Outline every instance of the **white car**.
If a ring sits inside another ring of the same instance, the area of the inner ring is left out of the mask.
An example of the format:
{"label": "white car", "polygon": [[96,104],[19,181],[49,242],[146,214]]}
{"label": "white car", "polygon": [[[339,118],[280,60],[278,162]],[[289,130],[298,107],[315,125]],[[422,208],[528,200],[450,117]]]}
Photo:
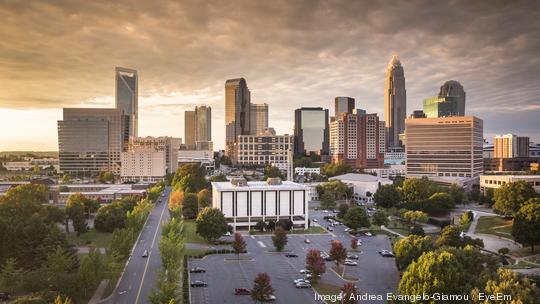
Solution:
{"label": "white car", "polygon": [[300,279],[296,279],[293,281],[295,285],[296,284],[297,284],[301,282],[304,282],[309,284],[310,282],[311,281],[301,278]]}
{"label": "white car", "polygon": [[373,236],[373,234],[369,232],[366,232],[365,235],[369,237]]}
{"label": "white car", "polygon": [[357,262],[350,260],[345,260],[344,264],[348,266],[357,266],[358,264]]}
{"label": "white car", "polygon": [[301,269],[299,272],[301,273],[299,274],[308,274],[311,272],[305,269]]}
{"label": "white car", "polygon": [[318,222],[318,219],[314,219],[311,221],[315,222]]}

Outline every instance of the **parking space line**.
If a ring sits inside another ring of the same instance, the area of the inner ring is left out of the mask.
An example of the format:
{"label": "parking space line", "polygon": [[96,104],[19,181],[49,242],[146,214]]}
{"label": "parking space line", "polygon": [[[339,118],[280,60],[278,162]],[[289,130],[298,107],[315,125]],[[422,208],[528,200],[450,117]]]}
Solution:
{"label": "parking space line", "polygon": [[261,247],[266,248],[267,246],[261,241],[257,241],[257,242]]}

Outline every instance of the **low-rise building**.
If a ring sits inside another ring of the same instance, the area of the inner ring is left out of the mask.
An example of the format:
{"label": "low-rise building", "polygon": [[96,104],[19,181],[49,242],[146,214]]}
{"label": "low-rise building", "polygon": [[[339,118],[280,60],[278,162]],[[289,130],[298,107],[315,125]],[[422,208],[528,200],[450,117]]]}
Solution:
{"label": "low-rise building", "polygon": [[180,150],[178,153],[178,162],[179,166],[186,164],[199,164],[205,168],[207,172],[213,172],[215,169],[215,165],[214,154],[212,150]]}
{"label": "low-rise building", "polygon": [[391,165],[390,167],[386,168],[381,168],[365,169],[364,172],[374,174],[378,177],[385,178],[393,178],[397,176],[405,176],[406,174],[406,166],[404,165]]}
{"label": "low-rise building", "polygon": [[319,167],[314,168],[304,167],[295,167],[294,171],[296,175],[314,174],[320,174],[321,172],[321,168]]}
{"label": "low-rise building", "polygon": [[353,199],[357,201],[364,202],[372,202],[373,195],[382,185],[386,185],[394,183],[390,179],[379,177],[368,174],[347,173],[347,174],[341,175],[329,178],[332,180],[339,180],[353,188]]}
{"label": "low-rise building", "polygon": [[212,206],[222,211],[230,225],[235,229],[250,229],[259,221],[277,221],[281,219],[290,219],[293,223],[294,227],[305,229],[308,227],[308,199],[306,186],[288,181],[282,181],[278,178],[271,178],[264,182],[248,182],[242,178],[234,178],[227,182],[212,182],[213,199]]}
{"label": "low-rise building", "polygon": [[496,189],[507,183],[515,182],[520,181],[524,181],[532,185],[536,192],[540,193],[540,175],[480,175],[480,190],[485,192],[488,189]]}
{"label": "low-rise building", "polygon": [[50,191],[53,198],[53,202],[60,205],[65,205],[70,196],[76,193],[79,193],[94,200],[96,200],[102,203],[107,203],[129,196],[137,196],[142,198],[147,196],[146,195],[149,184],[68,184],[66,185],[56,185],[50,187]]}

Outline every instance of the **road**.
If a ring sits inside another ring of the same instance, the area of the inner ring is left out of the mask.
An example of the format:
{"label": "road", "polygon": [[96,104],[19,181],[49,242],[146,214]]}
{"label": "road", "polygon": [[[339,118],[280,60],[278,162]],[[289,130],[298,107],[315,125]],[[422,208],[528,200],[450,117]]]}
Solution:
{"label": "road", "polygon": [[[123,273],[112,295],[100,303],[130,304],[149,303],[148,296],[151,291],[155,286],[158,274],[161,267],[161,260],[158,247],[161,236],[162,226],[161,224],[169,219],[169,213],[167,208],[167,204],[170,192],[170,188],[164,190],[164,196],[159,199],[157,204],[150,214],[128,260]],[[142,254],[147,249],[149,254],[148,258],[143,258]]]}

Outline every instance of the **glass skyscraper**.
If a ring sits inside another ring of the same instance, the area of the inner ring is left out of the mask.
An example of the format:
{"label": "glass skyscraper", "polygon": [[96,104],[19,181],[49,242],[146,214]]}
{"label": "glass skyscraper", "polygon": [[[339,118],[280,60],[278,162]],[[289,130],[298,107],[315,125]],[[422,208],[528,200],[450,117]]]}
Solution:
{"label": "glass skyscraper", "polygon": [[226,142],[225,153],[231,159],[235,159],[234,153],[235,149],[235,144],[239,135],[251,135],[250,126],[251,122],[250,117],[251,112],[250,107],[250,92],[247,86],[246,80],[243,78],[230,79],[225,82],[225,114],[226,136]]}
{"label": "glass skyscraper", "polygon": [[138,137],[138,76],[136,70],[120,67],[116,67],[115,72],[115,100],[116,108],[123,111],[123,122],[124,128],[122,131],[122,137],[126,146],[130,137]]}
{"label": "glass skyscraper", "polygon": [[313,153],[322,156],[329,156],[329,117],[328,110],[320,107],[304,107],[295,110],[295,125],[294,129],[295,141],[295,154],[301,154],[308,155]]}
{"label": "glass skyscraper", "polygon": [[428,98],[423,100],[423,112],[427,118],[447,117],[454,116],[461,116],[458,112],[458,101],[456,97],[452,97],[446,96],[448,97],[436,97]]}

